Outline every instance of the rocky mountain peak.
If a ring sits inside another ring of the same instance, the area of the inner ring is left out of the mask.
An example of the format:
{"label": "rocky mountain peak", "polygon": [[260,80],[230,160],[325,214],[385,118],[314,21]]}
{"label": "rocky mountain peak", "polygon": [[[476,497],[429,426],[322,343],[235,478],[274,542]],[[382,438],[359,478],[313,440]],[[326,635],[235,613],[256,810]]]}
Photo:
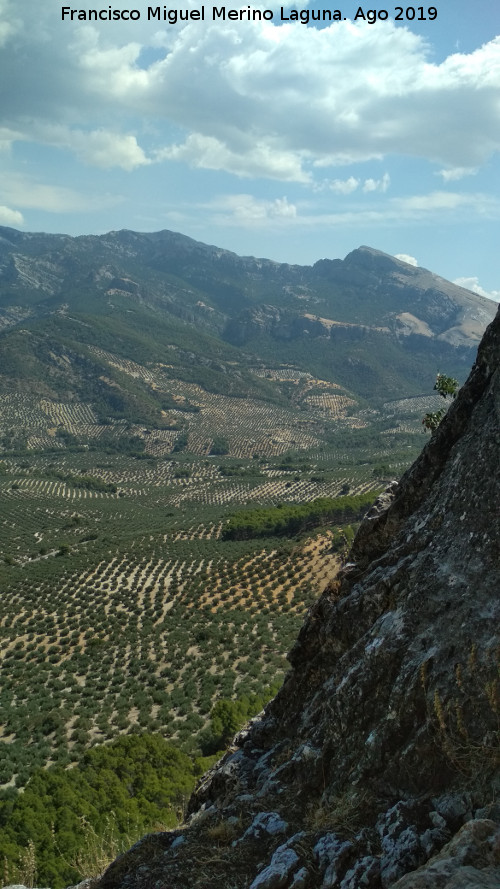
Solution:
{"label": "rocky mountain peak", "polygon": [[500,885],[500,807],[493,802],[499,785],[499,747],[498,647],[500,548],[500,311],[483,337],[472,372],[446,416],[414,465],[382,496],[361,525],[348,562],[309,613],[290,656],[291,669],[279,694],[239,736],[221,761],[201,781],[190,802],[187,824],[176,831],[148,836],[113,863],[98,884],[99,889],[281,889],[387,889],[457,889],[464,886],[491,889]]}

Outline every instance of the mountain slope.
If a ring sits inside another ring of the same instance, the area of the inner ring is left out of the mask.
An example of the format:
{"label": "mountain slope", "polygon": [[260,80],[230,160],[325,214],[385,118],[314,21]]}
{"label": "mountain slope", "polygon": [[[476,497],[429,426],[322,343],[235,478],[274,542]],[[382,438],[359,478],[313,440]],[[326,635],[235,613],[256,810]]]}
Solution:
{"label": "mountain slope", "polygon": [[492,805],[499,777],[498,694],[498,580],[500,565],[500,475],[500,310],[484,337],[468,381],[417,461],[362,523],[344,571],[313,606],[289,657],[292,667],[279,694],[249,728],[236,737],[234,746],[201,782],[190,803],[188,825],[172,833],[150,835],[110,866],[97,889],[144,889],[154,886],[199,889],[215,885],[235,889],[275,889],[281,887],[339,889],[395,887],[408,889],[469,886],[493,889],[500,883],[498,806]]}
{"label": "mountain slope", "polygon": [[[482,332],[495,313],[493,303],[427,272],[364,246],[342,260],[321,260],[311,267],[292,266],[233,254],[168,231],[148,234],[125,231],[74,238],[62,235],[28,234],[0,228],[0,352],[4,385],[45,376],[43,366],[49,366],[48,380],[56,392],[79,393],[76,378],[62,373],[68,366],[63,347],[80,355],[84,346],[100,346],[125,358],[149,364],[163,360],[167,347],[184,348],[186,354],[177,355],[177,369],[210,364],[209,388],[225,392],[236,363],[246,368],[242,394],[250,389],[266,398],[272,392],[249,371],[256,361],[293,363],[323,379],[339,383],[356,397],[372,402],[425,391],[438,365],[460,376],[469,365]],[[24,350],[21,339],[10,340],[19,330],[30,332],[36,339]],[[38,365],[24,365],[27,352],[38,356]],[[52,365],[60,358],[58,373]]]}

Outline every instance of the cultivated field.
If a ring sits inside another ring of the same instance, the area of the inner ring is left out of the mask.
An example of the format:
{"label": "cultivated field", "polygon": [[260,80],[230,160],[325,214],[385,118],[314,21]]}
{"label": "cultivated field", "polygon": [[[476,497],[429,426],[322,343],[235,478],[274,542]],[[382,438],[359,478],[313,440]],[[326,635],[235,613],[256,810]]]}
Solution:
{"label": "cultivated field", "polygon": [[12,393],[0,396],[0,431],[4,437],[0,462],[0,665],[4,679],[0,693],[0,787],[23,786],[37,765],[78,762],[87,747],[129,732],[156,731],[193,751],[217,699],[250,696],[280,682],[287,668],[286,657],[308,608],[337,570],[345,539],[336,527],[316,528],[297,538],[275,537],[236,541],[222,540],[222,531],[230,516],[243,509],[309,502],[319,498],[376,491],[382,478],[401,473],[415,452],[415,424],[408,401],[387,405],[387,416],[375,437],[370,430],[379,419],[373,411],[348,417],[354,403],[336,386],[290,368],[259,370],[272,383],[294,387],[289,407],[206,392],[198,385],[168,379],[169,366],[145,368],[101,352],[99,356],[191,408],[165,411],[167,429],[155,429],[122,421],[100,423],[93,405]]}

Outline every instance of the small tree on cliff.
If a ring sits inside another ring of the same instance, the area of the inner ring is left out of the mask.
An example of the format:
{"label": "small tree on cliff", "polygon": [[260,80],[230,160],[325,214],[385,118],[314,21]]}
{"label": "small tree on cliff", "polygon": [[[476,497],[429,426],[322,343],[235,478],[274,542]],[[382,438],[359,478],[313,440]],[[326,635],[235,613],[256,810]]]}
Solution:
{"label": "small tree on cliff", "polygon": [[[448,398],[455,399],[459,386],[458,381],[450,376],[438,373],[434,388],[445,400]],[[447,408],[442,408],[435,412],[428,412],[424,417],[422,421],[423,427],[432,433],[437,428],[446,412]]]}

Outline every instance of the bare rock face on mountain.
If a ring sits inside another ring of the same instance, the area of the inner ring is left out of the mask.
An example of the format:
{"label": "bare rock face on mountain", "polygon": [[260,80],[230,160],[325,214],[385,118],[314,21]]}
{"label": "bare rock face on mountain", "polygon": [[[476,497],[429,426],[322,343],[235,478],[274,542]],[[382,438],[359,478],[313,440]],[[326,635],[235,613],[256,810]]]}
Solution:
{"label": "bare rock face on mountain", "polygon": [[232,748],[199,785],[190,802],[187,825],[177,831],[148,836],[113,863],[98,884],[101,889],[315,889],[499,887],[500,883],[500,806],[494,802],[499,786],[499,705],[498,684],[500,592],[500,311],[484,336],[470,377],[416,463],[379,501],[360,527],[347,565],[312,608],[290,655],[291,669],[279,694],[250,726],[238,735]]}

